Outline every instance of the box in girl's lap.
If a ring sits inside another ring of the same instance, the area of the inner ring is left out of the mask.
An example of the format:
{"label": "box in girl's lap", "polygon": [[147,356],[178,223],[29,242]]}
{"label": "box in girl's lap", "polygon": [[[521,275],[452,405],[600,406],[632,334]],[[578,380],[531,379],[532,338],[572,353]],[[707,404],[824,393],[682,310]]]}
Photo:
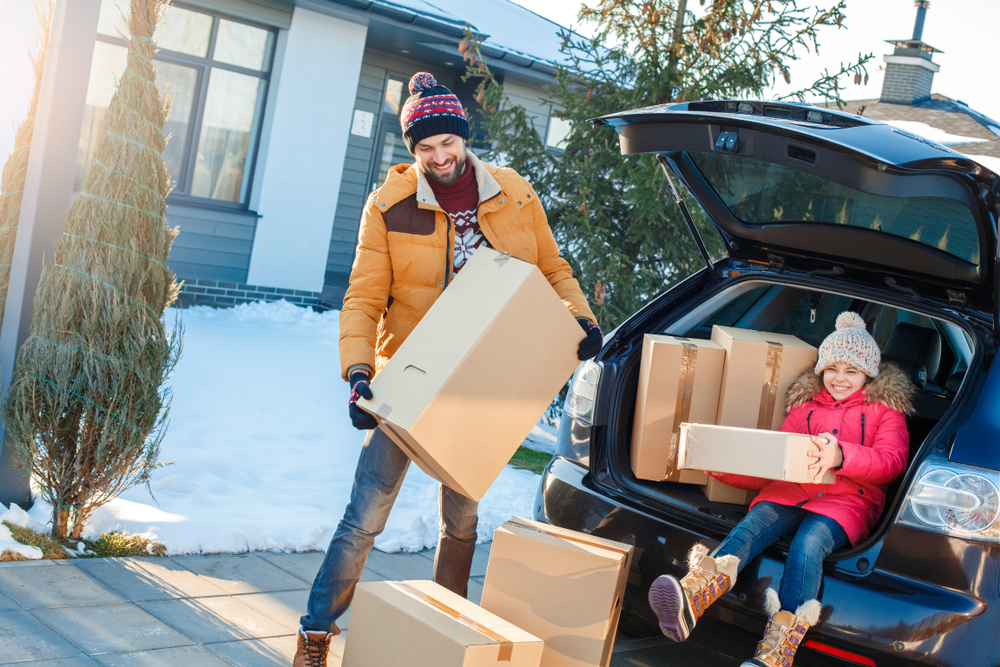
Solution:
{"label": "box in girl's lap", "polygon": [[681,425],[679,464],[683,468],[738,474],[769,479],[801,483],[831,484],[835,482],[835,473],[828,470],[820,480],[814,480],[815,471],[807,467],[816,460],[806,454],[817,449],[809,435],[776,431],[685,423]]}

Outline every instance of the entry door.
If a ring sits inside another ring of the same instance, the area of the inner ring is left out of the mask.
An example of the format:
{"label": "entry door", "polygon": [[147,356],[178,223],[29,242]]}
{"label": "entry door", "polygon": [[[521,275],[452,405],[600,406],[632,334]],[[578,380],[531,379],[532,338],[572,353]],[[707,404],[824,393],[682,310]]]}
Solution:
{"label": "entry door", "polygon": [[375,149],[376,153],[374,161],[374,172],[371,179],[373,190],[380,186],[385,182],[388,170],[392,167],[399,164],[413,164],[413,155],[406,148],[398,122],[398,117],[396,117],[394,127],[387,122],[382,123]]}
{"label": "entry door", "polygon": [[391,75],[386,78],[381,114],[379,121],[379,130],[375,146],[375,152],[370,180],[373,190],[379,187],[385,182],[388,170],[398,164],[411,164],[413,159],[403,140],[399,117],[407,85],[400,79]]}

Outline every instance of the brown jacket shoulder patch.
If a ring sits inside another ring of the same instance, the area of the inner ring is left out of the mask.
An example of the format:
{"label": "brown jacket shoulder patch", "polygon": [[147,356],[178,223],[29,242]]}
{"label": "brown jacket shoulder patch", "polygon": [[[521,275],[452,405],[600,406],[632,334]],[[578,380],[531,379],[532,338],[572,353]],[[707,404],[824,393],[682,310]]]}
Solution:
{"label": "brown jacket shoulder patch", "polygon": [[435,212],[431,210],[418,208],[415,193],[394,205],[383,213],[383,218],[387,231],[424,236],[432,235],[435,230]]}

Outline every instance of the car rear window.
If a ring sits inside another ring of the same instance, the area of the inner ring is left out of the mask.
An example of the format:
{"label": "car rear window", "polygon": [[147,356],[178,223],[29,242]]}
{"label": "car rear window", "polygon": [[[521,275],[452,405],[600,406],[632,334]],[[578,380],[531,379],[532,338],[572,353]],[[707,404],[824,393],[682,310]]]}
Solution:
{"label": "car rear window", "polygon": [[743,223],[757,225],[787,222],[809,222],[844,225],[875,230],[938,249],[975,265],[979,264],[980,252],[977,223],[970,209],[964,203],[941,197],[889,197],[856,190],[811,174],[770,162],[727,154],[691,152],[690,157],[734,216]]}

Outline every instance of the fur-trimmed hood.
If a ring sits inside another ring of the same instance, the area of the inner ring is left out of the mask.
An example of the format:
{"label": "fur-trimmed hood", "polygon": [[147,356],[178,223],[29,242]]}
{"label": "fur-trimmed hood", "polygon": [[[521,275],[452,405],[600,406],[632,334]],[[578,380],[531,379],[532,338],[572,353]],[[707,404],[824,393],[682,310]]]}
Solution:
{"label": "fur-trimmed hood", "polygon": [[[896,365],[886,362],[879,365],[879,375],[869,380],[864,388],[865,402],[871,404],[880,403],[897,412],[910,416],[914,412],[912,401],[916,388],[906,375]],[[820,376],[810,369],[805,371],[793,382],[786,395],[786,413],[795,407],[813,400],[825,390]]]}

